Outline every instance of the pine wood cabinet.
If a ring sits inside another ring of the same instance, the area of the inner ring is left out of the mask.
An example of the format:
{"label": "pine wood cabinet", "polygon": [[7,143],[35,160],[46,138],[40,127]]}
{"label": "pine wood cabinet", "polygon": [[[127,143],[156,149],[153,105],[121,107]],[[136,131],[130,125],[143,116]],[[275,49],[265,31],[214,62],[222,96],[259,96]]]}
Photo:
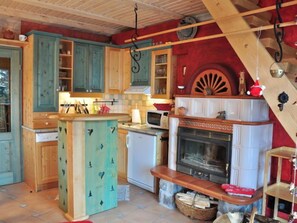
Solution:
{"label": "pine wood cabinet", "polygon": [[23,49],[24,56],[23,57],[23,125],[32,129],[57,128],[57,120],[52,120],[48,119],[48,115],[58,113],[58,75],[59,71],[58,67],[59,55],[59,40],[61,36],[42,32],[33,32],[28,37],[28,44]]}
{"label": "pine wood cabinet", "polygon": [[[267,202],[266,200],[267,196],[271,196],[275,198],[274,208],[273,215],[273,219],[277,219],[281,222],[286,222],[288,221],[279,217],[278,216],[278,212],[279,200],[281,199],[286,201],[293,202],[293,196],[290,192],[289,187],[290,189],[290,184],[281,181],[282,165],[282,161],[285,160],[291,160],[293,154],[294,156],[296,148],[284,147],[278,147],[280,148],[275,148],[266,152],[265,167],[264,183],[263,192],[263,204],[262,213],[265,217],[266,210],[266,206]],[[278,160],[277,165],[277,175],[276,182],[271,184],[270,183],[270,164],[271,160],[273,157],[277,159]],[[296,205],[297,201],[295,198],[294,202]]]}
{"label": "pine wood cabinet", "polygon": [[27,129],[23,129],[23,133],[24,165],[24,181],[36,192],[46,189],[53,188],[58,186],[58,173],[57,150],[58,141],[40,142],[36,142],[36,132]]}
{"label": "pine wood cabinet", "polygon": [[173,95],[173,85],[175,77],[176,63],[176,59],[172,54],[172,49],[170,48],[171,49],[167,49],[152,51],[151,72],[151,97],[154,98],[170,99]]}
{"label": "pine wood cabinet", "polygon": [[127,179],[127,165],[128,157],[127,159],[128,153],[126,143],[126,137],[128,133],[128,131],[123,129],[118,129],[118,177],[123,179]]}
{"label": "pine wood cabinet", "polygon": [[109,47],[105,47],[105,77],[105,93],[114,94],[118,94],[123,92],[123,72],[124,68],[123,65],[124,49]]}
{"label": "pine wood cabinet", "polygon": [[98,45],[94,45],[85,43],[74,42],[74,62],[73,85],[73,92],[94,93],[104,93],[104,47]]}

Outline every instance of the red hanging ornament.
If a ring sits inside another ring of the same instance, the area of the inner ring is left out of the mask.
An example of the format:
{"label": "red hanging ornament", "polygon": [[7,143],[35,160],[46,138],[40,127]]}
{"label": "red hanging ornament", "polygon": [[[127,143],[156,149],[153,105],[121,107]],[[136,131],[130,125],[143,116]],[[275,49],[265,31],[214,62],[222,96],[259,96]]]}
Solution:
{"label": "red hanging ornament", "polygon": [[257,78],[254,84],[254,85],[251,86],[249,91],[247,91],[247,94],[250,95],[257,97],[259,97],[263,95],[263,92],[266,87],[264,85],[260,85],[259,82],[259,78]]}

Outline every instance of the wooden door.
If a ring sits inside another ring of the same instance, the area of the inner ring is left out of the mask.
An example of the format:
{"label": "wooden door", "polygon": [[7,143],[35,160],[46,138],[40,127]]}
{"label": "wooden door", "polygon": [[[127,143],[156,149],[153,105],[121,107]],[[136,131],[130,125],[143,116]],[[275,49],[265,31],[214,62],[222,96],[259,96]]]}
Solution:
{"label": "wooden door", "polygon": [[34,112],[54,112],[58,111],[58,92],[57,94],[58,86],[58,56],[59,54],[58,49],[59,43],[59,39],[55,37],[36,35],[34,45],[34,107]]}
{"label": "wooden door", "polygon": [[10,184],[22,181],[21,160],[21,146],[20,142],[21,124],[21,91],[20,91],[21,53],[20,49],[0,47],[0,185]]}
{"label": "wooden door", "polygon": [[101,46],[90,45],[89,50],[89,74],[88,78],[89,92],[104,92],[104,48]]}
{"label": "wooden door", "polygon": [[74,48],[74,60],[73,87],[73,91],[76,92],[87,92],[88,88],[88,78],[87,80],[88,74],[88,48],[88,44],[79,43],[75,43]]}
{"label": "wooden door", "polygon": [[41,187],[47,184],[51,184],[55,185],[58,181],[58,162],[57,141],[51,141],[47,142],[37,143],[36,149],[37,151],[37,184]]}

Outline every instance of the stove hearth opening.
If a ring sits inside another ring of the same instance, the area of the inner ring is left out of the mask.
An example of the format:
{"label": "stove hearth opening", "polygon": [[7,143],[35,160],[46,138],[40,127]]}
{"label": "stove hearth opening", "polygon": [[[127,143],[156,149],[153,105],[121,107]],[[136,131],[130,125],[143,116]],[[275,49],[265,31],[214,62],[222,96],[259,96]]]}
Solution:
{"label": "stove hearth opening", "polygon": [[198,178],[208,180],[213,182],[222,184],[225,183],[230,183],[230,173],[232,142],[232,134],[225,133],[212,131],[204,130],[182,127],[178,127],[178,131],[177,138],[178,136],[177,151],[177,171],[185,173]]}

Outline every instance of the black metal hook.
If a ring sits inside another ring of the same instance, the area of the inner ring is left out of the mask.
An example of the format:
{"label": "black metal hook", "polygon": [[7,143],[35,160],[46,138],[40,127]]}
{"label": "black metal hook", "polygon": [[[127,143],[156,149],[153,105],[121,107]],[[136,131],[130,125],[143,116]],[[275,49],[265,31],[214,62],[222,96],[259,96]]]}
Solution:
{"label": "black metal hook", "polygon": [[274,56],[275,62],[281,62],[282,60],[283,55],[283,51],[281,43],[283,39],[284,35],[284,28],[282,27],[278,24],[283,22],[280,12],[280,11],[283,1],[284,0],[276,0],[276,9],[277,17],[274,22],[274,33],[277,43],[279,47],[279,52],[275,52]]}
{"label": "black metal hook", "polygon": [[137,25],[138,21],[138,17],[137,12],[138,8],[136,3],[135,5],[134,11],[135,15],[135,24],[134,33],[131,37],[132,45],[130,48],[130,55],[132,59],[132,60],[136,63],[132,65],[131,70],[134,73],[138,73],[140,70],[140,66],[139,62],[141,58],[141,52],[135,50],[139,48],[138,47],[135,42],[136,40],[137,42],[138,32]]}

